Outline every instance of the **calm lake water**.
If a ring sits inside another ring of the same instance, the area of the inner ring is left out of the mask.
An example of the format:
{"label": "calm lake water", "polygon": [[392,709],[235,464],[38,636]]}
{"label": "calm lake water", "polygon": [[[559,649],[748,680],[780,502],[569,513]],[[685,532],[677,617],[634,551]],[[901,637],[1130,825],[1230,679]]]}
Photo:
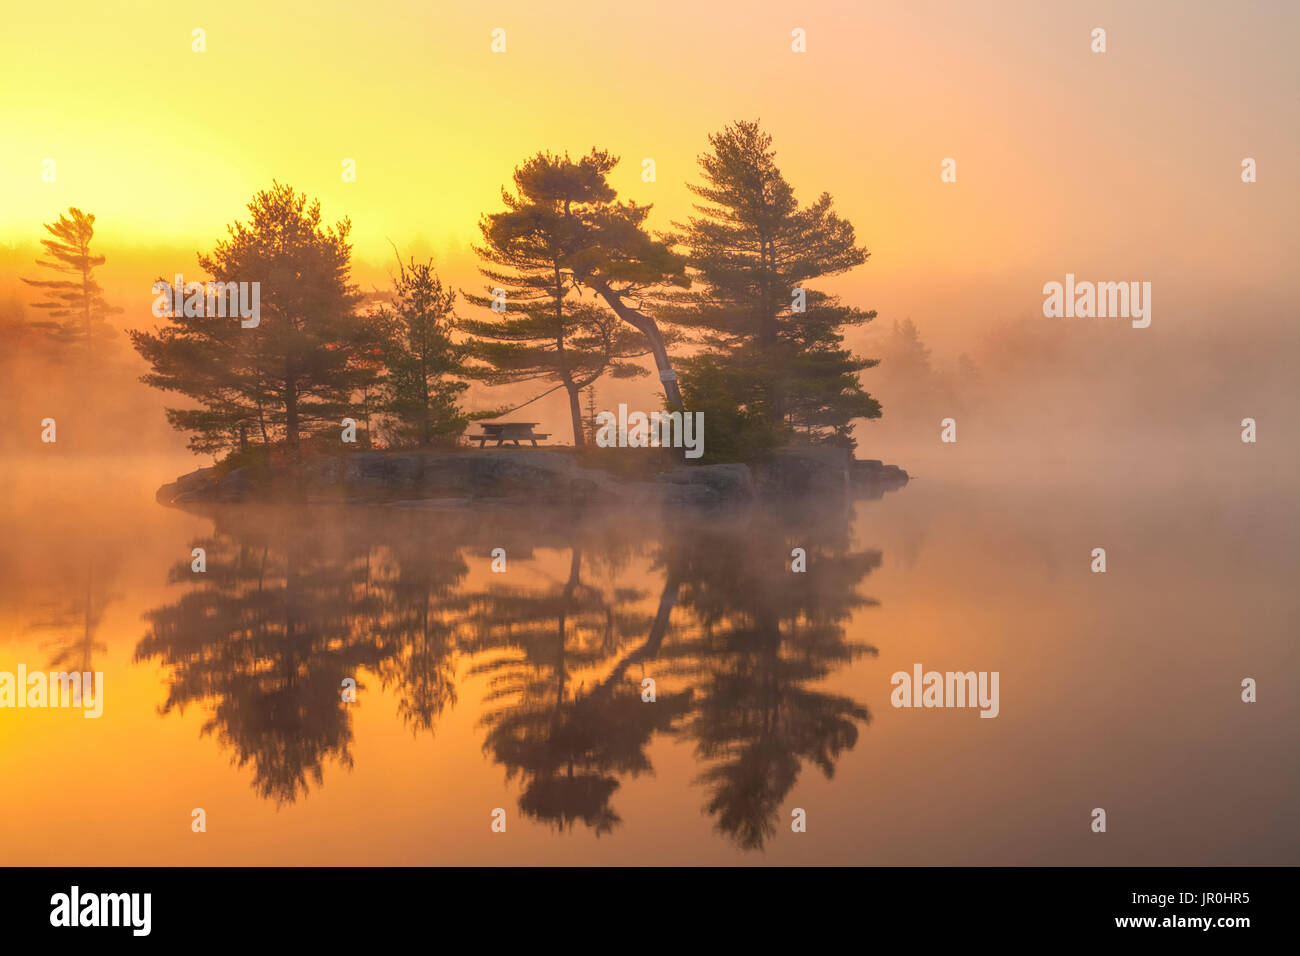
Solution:
{"label": "calm lake water", "polygon": [[[7,469],[0,486],[0,671],[90,669],[104,672],[103,716],[95,721],[72,709],[0,709],[0,862],[7,864],[527,864],[532,863],[1295,864],[1300,853],[1297,677],[1297,509],[1294,493],[1213,481],[1178,487],[1037,480],[1031,485],[923,478],[880,499],[820,506],[817,519],[768,508],[740,517],[639,513],[585,516],[383,508],[282,511],[228,508],[198,515],[157,506],[152,492],[190,463],[48,462]],[[894,709],[890,675],[924,669],[1000,672],[1000,715],[982,720],[975,709]],[[1107,548],[1108,573],[1091,573],[1092,548]],[[1108,833],[1090,832],[1092,808],[1107,809]],[[1242,678],[1258,680],[1258,703],[1241,702]],[[788,570],[794,547],[807,549],[807,573]],[[206,573],[191,571],[192,548],[206,549]],[[191,810],[206,810],[207,832],[191,832]],[[795,808],[807,812],[807,832],[790,831]],[[491,832],[493,809],[505,809],[506,833]],[[356,703],[341,701],[342,682],[356,679]],[[493,548],[505,549],[506,572],[493,573]],[[644,677],[656,680],[656,701],[642,702]]]}

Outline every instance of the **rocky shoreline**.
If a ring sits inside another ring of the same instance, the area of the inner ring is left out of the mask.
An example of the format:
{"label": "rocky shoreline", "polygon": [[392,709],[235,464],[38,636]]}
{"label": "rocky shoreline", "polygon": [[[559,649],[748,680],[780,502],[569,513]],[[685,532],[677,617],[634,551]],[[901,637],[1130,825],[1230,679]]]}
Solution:
{"label": "rocky shoreline", "polygon": [[305,501],[311,503],[370,503],[417,507],[460,507],[473,505],[564,506],[678,506],[714,507],[768,500],[819,499],[828,495],[878,497],[907,483],[909,476],[903,469],[874,460],[855,460],[844,449],[785,449],[760,465],[730,464],[680,466],[643,480],[628,479],[579,465],[569,454],[540,450],[492,450],[457,452],[409,451],[365,451],[308,462],[289,472],[271,475],[246,469],[201,468],[161,487],[156,496],[159,503],[179,507],[209,503]]}

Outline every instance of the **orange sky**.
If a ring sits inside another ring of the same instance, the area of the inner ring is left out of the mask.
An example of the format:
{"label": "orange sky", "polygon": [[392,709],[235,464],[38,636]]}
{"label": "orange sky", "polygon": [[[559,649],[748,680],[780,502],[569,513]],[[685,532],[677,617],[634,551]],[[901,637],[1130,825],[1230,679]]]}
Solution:
{"label": "orange sky", "polygon": [[[257,190],[278,179],[321,199],[326,220],[353,219],[357,281],[381,283],[395,242],[404,253],[435,255],[454,288],[476,284],[468,247],[516,165],[535,152],[607,148],[624,159],[612,180],[624,197],[654,204],[652,229],[686,215],[708,133],[740,118],[760,118],[775,140],[779,163],[804,203],[828,190],[873,255],[864,267],[820,285],[889,321],[913,316],[939,352],[952,353],[1000,318],[1041,313],[1043,283],[1064,276],[1154,283],[1153,328],[1114,331],[1158,341],[1211,320],[1242,334],[1294,322],[1300,193],[1295,53],[1300,39],[1300,3],[1279,2],[818,0],[311,1],[65,0],[6,3],[0,16],[0,299],[29,291],[42,226],[72,204],[95,214],[103,282],[129,326],[151,325],[152,278],[196,267]],[[1194,831],[1231,862],[1233,840],[1256,839],[1287,807],[1289,777],[1268,776],[1265,789],[1238,786],[1293,723],[1293,707],[1263,702],[1267,734],[1239,708],[1203,664],[1217,655],[1269,674],[1285,668],[1289,524],[1271,491],[1294,475],[1294,454],[1271,438],[1292,426],[1231,369],[1216,419],[1188,413],[1189,428],[1216,430],[1226,445],[1112,446],[1103,460],[1071,430],[1022,429],[1029,452],[1019,461],[988,454],[999,422],[974,421],[967,444],[906,456],[869,444],[867,454],[898,461],[920,476],[896,517],[864,509],[855,533],[887,558],[864,590],[884,603],[861,612],[849,631],[883,647],[881,659],[836,677],[878,715],[833,786],[807,770],[795,800],[821,799],[851,825],[812,828],[809,854],[866,846],[877,863],[1007,858],[1052,863],[1060,851],[1091,861],[1072,835],[1077,781],[1134,766],[1154,782],[1125,796],[1145,824],[1116,837],[1134,862],[1184,861],[1199,852]],[[51,860],[45,826],[4,827],[5,821],[62,821],[54,860],[77,849],[105,862],[194,861],[186,812],[204,800],[215,820],[201,859],[348,862],[319,835],[378,806],[354,860],[555,859],[548,833],[516,828],[527,842],[488,844],[482,809],[516,797],[500,768],[483,762],[475,706],[459,708],[435,736],[412,737],[377,691],[357,717],[358,772],[329,771],[329,787],[291,811],[256,802],[214,738],[200,738],[201,711],[157,719],[158,673],[130,662],[144,610],[174,599],[164,576],[202,527],[178,511],[157,518],[150,488],[190,466],[169,460],[148,465],[112,509],[95,461],[81,474],[57,465],[69,503],[92,502],[108,524],[98,539],[126,540],[117,600],[102,630],[121,706],[87,737],[80,716],[0,723],[0,760],[35,768],[19,788],[0,789],[0,832],[20,862]],[[993,775],[970,763],[926,761],[942,746],[965,747],[986,721],[970,721],[949,738],[887,709],[889,671],[989,645],[1022,704],[995,722]],[[664,776],[628,780],[621,798],[635,844],[604,840],[583,859],[667,860],[680,850],[712,863],[736,856],[711,838],[697,789],[665,785],[693,774],[690,757],[661,743],[653,755]],[[1084,487],[1101,475],[1158,491],[1119,510],[1105,497],[1064,508],[1049,489],[1027,507],[1014,496],[927,499],[925,490],[977,466],[1031,484],[1042,479],[1045,445]],[[1185,739],[1201,741],[1211,789],[1180,815],[1162,810],[1185,794],[1173,763],[1191,751],[1156,752],[1157,735],[1132,731],[1151,674],[1169,674]],[[9,659],[40,660],[42,632],[27,632],[26,584],[71,553],[57,534],[28,535],[0,621]],[[1118,597],[1107,611],[1079,582],[1096,526],[1128,545],[1130,573],[1105,576]],[[1197,512],[1147,462],[1202,468],[1222,495]],[[2,497],[31,522],[84,521],[73,508],[39,509],[9,483]],[[657,380],[598,385],[602,405],[656,393]],[[528,413],[563,441],[567,418],[558,394]],[[1054,795],[1031,806],[1019,770],[1046,766]],[[989,807],[953,840],[933,842],[933,821]],[[79,781],[95,778],[108,796],[100,814],[76,814]],[[1263,458],[1235,438],[1242,415],[1260,415]],[[1176,600],[1207,566],[1225,575],[1195,601]],[[513,567],[541,576],[567,556],[544,552]],[[1105,709],[1107,668],[1122,663],[1120,704]],[[1156,364],[1141,370],[1167,384],[1188,371]],[[1108,52],[1090,52],[1092,28],[1108,30]],[[641,158],[657,160],[657,183],[640,182]],[[1258,183],[1240,182],[1245,156],[1258,160]],[[957,183],[939,181],[944,157],[957,159]],[[506,29],[507,53],[490,52],[492,28]],[[793,28],[807,30],[807,53],[790,51]],[[341,181],[343,158],[357,159],[358,182]],[[205,29],[207,52],[192,53],[192,29]],[[43,159],[56,160],[56,182],[41,182]],[[34,478],[55,488],[53,459]],[[1141,539],[1161,549],[1134,559]],[[1013,845],[1007,832],[1042,837]]]}
{"label": "orange sky", "polygon": [[[780,164],[805,203],[828,189],[872,253],[869,264],[830,284],[851,304],[879,310],[885,322],[911,315],[932,337],[962,346],[991,321],[1040,309],[1042,283],[1065,274],[1155,282],[1157,323],[1185,319],[1214,299],[1249,312],[1277,312],[1293,291],[1300,138],[1291,55],[1300,36],[1300,6],[1284,3],[780,3],[728,2],[432,4],[413,0],[289,5],[235,0],[219,5],[150,0],[111,5],[77,1],[12,9],[0,45],[0,152],[2,272],[27,268],[44,223],[73,203],[96,214],[100,248],[111,255],[100,281],[145,325],[153,275],[196,269],[192,252],[210,249],[255,192],[277,178],[320,198],[328,220],[351,216],[359,281],[382,284],[394,241],[404,252],[435,255],[455,287],[476,284],[469,248],[480,213],[494,210],[514,166],[539,149],[580,153],[597,144],[624,158],[613,179],[623,196],[656,205],[649,225],[660,230],[690,209],[687,189],[708,133],[735,119],[759,117],[774,137]],[[1258,160],[1259,182],[1239,181],[1244,156]],[[1090,52],[1090,31],[1107,28],[1108,52]],[[957,159],[957,183],[940,182],[940,161]],[[640,182],[643,157],[657,160],[657,183]],[[807,53],[791,52],[791,30],[807,30]],[[356,158],[358,182],[341,181],[343,158]],[[490,52],[494,27],[506,29],[507,52]],[[42,159],[56,159],[57,182],[41,182]],[[206,30],[207,53],[191,52],[195,27]]]}

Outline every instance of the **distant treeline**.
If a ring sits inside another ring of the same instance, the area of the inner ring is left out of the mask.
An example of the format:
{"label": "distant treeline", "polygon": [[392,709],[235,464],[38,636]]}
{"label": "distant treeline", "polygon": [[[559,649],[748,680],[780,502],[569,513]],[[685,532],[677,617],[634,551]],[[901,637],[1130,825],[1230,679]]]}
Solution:
{"label": "distant treeline", "polygon": [[127,449],[180,449],[180,444],[159,416],[156,402],[139,386],[140,362],[123,346],[124,338],[108,319],[124,310],[108,304],[94,274],[106,257],[91,252],[95,217],[73,207],[47,226],[38,276],[21,278],[24,285],[35,290],[35,302],[24,304],[17,291],[24,286],[8,287],[0,307],[0,403],[8,426],[0,430],[0,448],[8,454],[42,448],[43,420],[52,419],[57,423],[57,448],[99,452]]}

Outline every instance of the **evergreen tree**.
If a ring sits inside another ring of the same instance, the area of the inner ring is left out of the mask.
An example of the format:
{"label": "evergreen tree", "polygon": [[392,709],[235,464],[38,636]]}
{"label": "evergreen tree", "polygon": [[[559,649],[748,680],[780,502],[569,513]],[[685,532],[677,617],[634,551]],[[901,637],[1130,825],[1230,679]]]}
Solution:
{"label": "evergreen tree", "polygon": [[842,273],[866,261],[869,253],[856,245],[853,226],[834,212],[830,195],[823,193],[812,205],[801,207],[775,162],[770,138],[756,123],[740,122],[710,136],[711,151],[700,158],[705,184],[688,187],[704,201],[694,206],[698,213],[672,238],[685,249],[693,278],[700,280],[701,289],[680,295],[672,320],[697,334],[706,351],[682,364],[696,379],[688,393],[688,406],[694,409],[711,404],[745,417],[748,426],[762,425],[751,437],[751,453],[761,452],[798,432],[812,442],[853,446],[849,431],[853,419],[880,417],[880,404],[862,389],[857,374],[878,362],[857,357],[843,346],[843,329],[870,321],[876,314],[841,305],[835,296],[808,287],[809,280]]}
{"label": "evergreen tree", "polygon": [[199,265],[219,282],[260,282],[260,324],[245,329],[238,318],[170,314],[165,328],[129,332],[134,346],[154,369],[142,380],[153,386],[182,394],[198,404],[198,408],[168,408],[167,415],[175,429],[192,432],[190,447],[199,452],[242,446],[247,433],[257,434],[267,446],[281,440],[296,454],[301,436],[324,424],[334,429],[351,408],[351,394],[376,376],[374,364],[355,361],[358,355],[373,347],[372,326],[356,313],[360,296],[350,281],[350,222],[345,219],[331,228],[321,227],[320,203],[278,183],[257,194],[249,205],[250,222],[231,225],[229,239],[218,242],[211,254],[198,256]]}
{"label": "evergreen tree", "polygon": [[923,343],[918,328],[909,316],[901,322],[895,320],[893,324],[890,339],[887,345],[888,370],[892,375],[911,380],[922,380],[932,373],[930,348]]}
{"label": "evergreen tree", "polygon": [[909,317],[901,321],[895,320],[888,331],[882,329],[872,349],[880,356],[878,386],[880,394],[890,410],[890,421],[913,428],[930,419],[942,408],[953,410],[955,399],[952,389],[953,382],[947,379],[923,339],[916,323]]}
{"label": "evergreen tree", "polygon": [[44,224],[51,237],[41,241],[50,259],[36,259],[37,265],[74,278],[41,280],[23,278],[24,283],[44,290],[45,298],[33,307],[45,311],[53,321],[38,324],[60,341],[84,345],[87,356],[95,354],[98,342],[114,338],[118,333],[104,318],[109,315],[120,313],[122,309],[109,306],[104,298],[102,289],[94,276],[94,270],[105,263],[106,256],[90,254],[90,246],[94,233],[95,216],[69,206],[68,215],[61,215],[56,222]]}
{"label": "evergreen tree", "polygon": [[681,390],[666,347],[672,341],[646,309],[660,309],[677,294],[674,287],[689,286],[684,260],[667,242],[650,237],[643,225],[652,207],[620,201],[606,179],[619,160],[604,151],[594,150],[577,165],[565,160],[564,175],[550,178],[563,205],[566,261],[576,281],[595,292],[622,321],[638,332],[653,356],[669,407],[682,409]]}
{"label": "evergreen tree", "polygon": [[541,152],[514,172],[515,193],[502,189],[505,211],[485,216],[479,221],[484,243],[474,248],[483,262],[479,272],[489,281],[486,295],[465,294],[467,301],[493,310],[493,319],[462,321],[459,327],[473,339],[472,354],[487,365],[476,374],[492,385],[541,379],[555,382],[568,393],[575,447],[584,445],[580,392],[608,371],[617,378],[645,374],[632,359],[647,353],[645,343],[608,310],[581,299],[570,257],[581,241],[582,222],[573,215],[575,205],[612,198],[613,192],[603,180],[610,162],[607,154],[594,152],[577,163]]}
{"label": "evergreen tree", "polygon": [[431,262],[417,263],[412,259],[406,264],[400,264],[390,307],[381,306],[375,317],[383,340],[382,356],[386,369],[382,382],[380,406],[388,416],[386,430],[394,444],[413,444],[422,447],[455,443],[470,419],[457,406],[458,397],[470,386],[452,376],[465,375],[465,347],[452,342],[454,290],[444,288]]}

